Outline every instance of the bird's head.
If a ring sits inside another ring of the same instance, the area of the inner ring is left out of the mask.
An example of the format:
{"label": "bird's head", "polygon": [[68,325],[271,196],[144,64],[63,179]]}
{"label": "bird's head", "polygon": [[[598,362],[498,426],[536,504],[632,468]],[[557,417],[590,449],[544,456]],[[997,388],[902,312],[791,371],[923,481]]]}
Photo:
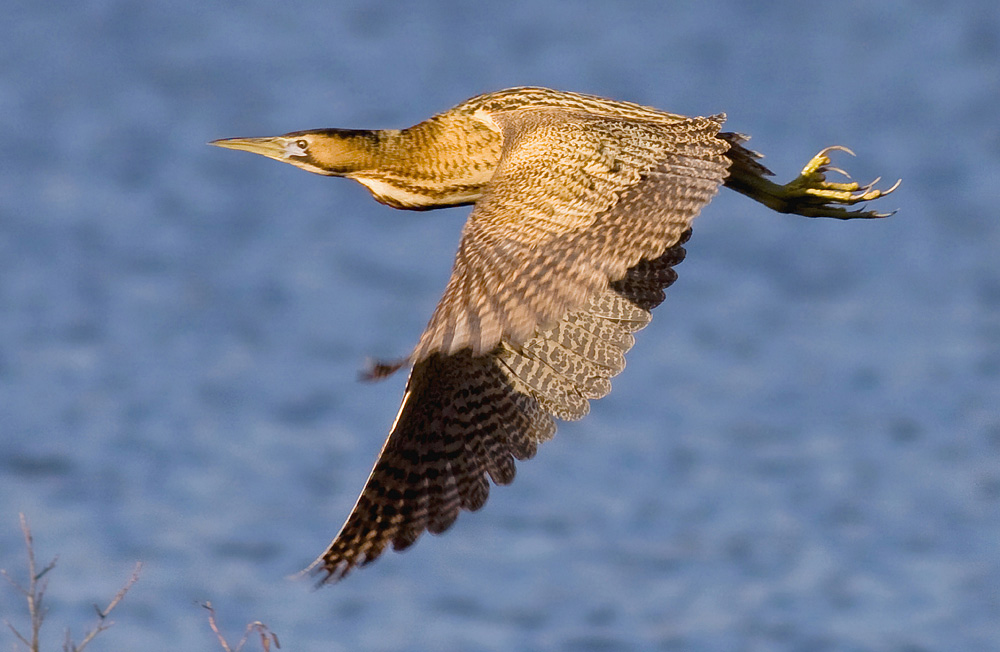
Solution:
{"label": "bird's head", "polygon": [[[350,178],[364,185],[376,200],[392,207],[419,210],[474,203],[492,176],[500,152],[500,136],[478,124],[470,127],[478,140],[466,142],[467,133],[457,128],[456,143],[443,139],[437,122],[429,121],[428,127],[415,126],[405,130],[322,129],[292,132],[281,136],[258,138],[234,138],[215,140],[208,144],[231,149],[247,151],[290,164],[315,174]],[[478,152],[469,153],[469,142],[485,143]]]}
{"label": "bird's head", "polygon": [[348,176],[363,169],[379,141],[378,132],[359,130],[333,129],[320,129],[294,132],[280,136],[256,138],[231,138],[212,141],[208,144],[231,149],[247,151],[290,164],[307,171],[328,176]]}

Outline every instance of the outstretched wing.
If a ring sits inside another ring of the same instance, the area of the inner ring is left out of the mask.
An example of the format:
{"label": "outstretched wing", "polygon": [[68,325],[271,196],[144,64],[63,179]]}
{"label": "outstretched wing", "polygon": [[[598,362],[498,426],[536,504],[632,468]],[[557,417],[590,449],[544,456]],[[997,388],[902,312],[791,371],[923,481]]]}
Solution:
{"label": "outstretched wing", "polygon": [[677,278],[672,267],[684,259],[683,245],[691,231],[684,231],[677,242],[655,259],[639,261],[618,280],[591,296],[581,308],[563,315],[555,325],[534,335],[517,348],[501,342],[489,355],[474,356],[468,348],[454,355],[433,354],[417,363],[411,372],[401,409],[360,497],[340,533],[310,569],[325,574],[324,581],[340,579],[357,566],[373,562],[389,545],[400,551],[413,544],[422,532],[442,533],[455,521],[461,509],[478,510],[487,500],[490,479],[499,486],[513,482],[516,461],[533,457],[538,444],[554,436],[554,416],[566,420],[582,418],[589,410],[589,399],[601,398],[611,390],[610,379],[625,367],[624,355],[635,342],[632,334],[650,321],[650,311],[664,299],[663,290]]}
{"label": "outstretched wing", "polygon": [[610,392],[610,378],[621,371],[635,331],[644,326],[675,275],[671,267],[683,258],[682,242],[696,213],[712,198],[728,172],[727,142],[717,137],[723,117],[646,121],[547,108],[487,114],[503,133],[503,149],[497,170],[466,223],[448,288],[411,358],[414,364],[400,411],[361,496],[337,537],[312,567],[333,580],[378,557],[390,544],[398,551],[410,546],[424,530],[439,534],[453,523],[461,509],[476,510],[487,500],[490,478],[498,485],[513,481],[516,459],[528,459],[555,431],[554,417],[577,420],[589,411],[589,400]]}
{"label": "outstretched wing", "polygon": [[449,284],[411,358],[416,363],[436,353],[450,355],[469,348],[474,356],[489,354],[501,341],[516,347],[566,314],[579,308],[641,260],[655,258],[679,238],[726,177],[730,160],[724,155],[731,145],[717,136],[723,116],[654,122],[554,109],[534,109],[488,115],[503,133],[503,149],[497,169],[465,225]]}

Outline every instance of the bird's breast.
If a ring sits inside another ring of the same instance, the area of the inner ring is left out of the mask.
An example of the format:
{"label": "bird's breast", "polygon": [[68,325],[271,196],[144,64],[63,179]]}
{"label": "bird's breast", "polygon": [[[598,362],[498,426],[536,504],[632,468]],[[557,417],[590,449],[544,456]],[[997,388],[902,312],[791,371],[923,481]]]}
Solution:
{"label": "bird's breast", "polygon": [[459,184],[451,180],[441,180],[436,182],[432,180],[379,176],[357,176],[353,178],[368,189],[376,200],[394,208],[420,210],[463,205],[475,203],[482,194],[483,187],[488,180],[478,183],[471,179]]}

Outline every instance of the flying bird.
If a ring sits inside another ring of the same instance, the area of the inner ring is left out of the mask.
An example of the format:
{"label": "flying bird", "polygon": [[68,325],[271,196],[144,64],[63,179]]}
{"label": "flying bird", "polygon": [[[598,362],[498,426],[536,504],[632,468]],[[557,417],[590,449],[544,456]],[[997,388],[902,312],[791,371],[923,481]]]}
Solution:
{"label": "flying bird", "polygon": [[477,510],[486,502],[490,484],[509,484],[515,476],[515,460],[528,460],[555,431],[555,418],[575,421],[589,412],[589,400],[607,395],[611,378],[624,369],[626,353],[677,275],[673,269],[683,258],[693,219],[723,185],[780,212],[841,219],[880,218],[887,214],[848,207],[886,195],[897,188],[826,180],[829,172],[847,173],[831,166],[831,146],[813,157],[795,179],[783,186],[770,181],[758,154],[742,146],[748,136],[720,131],[726,116],[687,117],[640,105],[569,92],[522,87],[477,96],[409,128],[400,130],[316,129],[263,138],[235,138],[212,141],[212,145],[255,153],[322,175],[346,177],[362,183],[381,204],[414,211],[473,203],[446,288],[413,352],[401,361],[373,364],[369,375],[381,377],[407,364],[411,369],[400,409],[361,494],[338,535],[309,569],[332,581],[379,557],[388,546],[403,551],[426,530],[438,534],[449,528],[462,510]]}

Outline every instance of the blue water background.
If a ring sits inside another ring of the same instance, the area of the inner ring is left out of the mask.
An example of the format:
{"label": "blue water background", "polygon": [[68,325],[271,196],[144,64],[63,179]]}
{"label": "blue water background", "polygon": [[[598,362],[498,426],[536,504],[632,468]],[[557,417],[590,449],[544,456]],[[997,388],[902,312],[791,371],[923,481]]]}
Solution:
{"label": "blue water background", "polygon": [[[870,650],[908,651],[1000,650],[1000,4],[992,0],[949,3],[647,2],[221,2],[5,0],[0,48],[0,567],[24,577],[17,513],[30,518],[41,559],[60,555],[51,580],[47,647],[58,648],[65,624],[77,635],[141,559],[145,568],[97,650],[218,650],[198,602],[212,600],[228,633],[258,618],[279,634],[284,649],[341,651]],[[322,551],[350,509],[395,413],[404,377],[369,386],[355,381],[365,357],[402,355],[414,344],[445,283],[466,209],[410,214],[377,205],[357,184],[315,176],[257,157],[204,146],[218,137],[272,135],[309,127],[405,127],[477,93],[525,83],[595,93],[689,114],[729,113],[728,128],[749,133],[780,178],[789,179],[820,147],[843,143],[859,155],[836,159],[859,179],[903,177],[902,188],[878,207],[899,210],[890,220],[846,223],[779,215],[726,190],[699,217],[678,282],[639,341],[613,391],[583,422],[568,424],[479,513],[463,515],[447,536],[428,537],[322,591],[288,578]],[[0,616],[25,627],[20,598],[0,585]]]}

